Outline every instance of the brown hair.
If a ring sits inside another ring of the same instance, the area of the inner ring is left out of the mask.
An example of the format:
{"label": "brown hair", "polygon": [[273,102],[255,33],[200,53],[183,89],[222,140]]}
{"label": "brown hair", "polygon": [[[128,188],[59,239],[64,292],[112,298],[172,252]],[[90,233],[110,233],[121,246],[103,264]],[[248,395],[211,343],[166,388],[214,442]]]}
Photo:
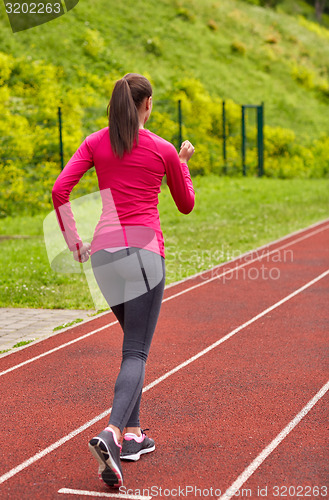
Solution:
{"label": "brown hair", "polygon": [[125,152],[131,152],[135,138],[138,145],[139,118],[138,110],[144,99],[152,96],[152,87],[150,83],[146,78],[139,74],[129,73],[116,82],[112,94],[107,110],[109,117],[109,131],[111,144],[114,154],[122,158]]}

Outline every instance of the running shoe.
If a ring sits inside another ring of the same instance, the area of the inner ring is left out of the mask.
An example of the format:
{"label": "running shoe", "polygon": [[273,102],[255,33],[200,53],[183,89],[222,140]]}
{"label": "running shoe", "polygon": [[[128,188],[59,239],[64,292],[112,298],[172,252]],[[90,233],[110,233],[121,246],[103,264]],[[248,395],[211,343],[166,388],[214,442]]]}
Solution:
{"label": "running shoe", "polygon": [[123,441],[122,448],[120,456],[121,459],[135,461],[139,460],[140,456],[143,454],[151,452],[155,450],[155,445],[154,440],[148,437],[141,428],[141,436],[139,437],[133,433],[126,433],[123,437]]}
{"label": "running shoe", "polygon": [[120,487],[123,483],[123,476],[120,461],[120,452],[122,447],[118,442],[114,430],[108,427],[95,437],[90,440],[89,445],[89,449],[98,462],[99,466],[98,474],[99,478],[109,486]]}

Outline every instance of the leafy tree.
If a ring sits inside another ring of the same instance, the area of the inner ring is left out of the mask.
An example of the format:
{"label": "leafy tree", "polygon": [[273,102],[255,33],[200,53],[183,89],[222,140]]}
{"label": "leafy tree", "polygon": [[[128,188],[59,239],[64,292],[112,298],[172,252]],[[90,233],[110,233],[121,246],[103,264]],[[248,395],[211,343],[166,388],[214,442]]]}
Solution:
{"label": "leafy tree", "polygon": [[328,4],[327,0],[315,0],[315,8],[316,16],[318,21],[321,22],[322,18],[322,16],[326,7],[329,6],[326,4]]}
{"label": "leafy tree", "polygon": [[318,21],[318,22],[322,22],[322,17],[324,13],[329,13],[329,1],[327,0],[306,0],[307,3],[315,7],[315,14]]}

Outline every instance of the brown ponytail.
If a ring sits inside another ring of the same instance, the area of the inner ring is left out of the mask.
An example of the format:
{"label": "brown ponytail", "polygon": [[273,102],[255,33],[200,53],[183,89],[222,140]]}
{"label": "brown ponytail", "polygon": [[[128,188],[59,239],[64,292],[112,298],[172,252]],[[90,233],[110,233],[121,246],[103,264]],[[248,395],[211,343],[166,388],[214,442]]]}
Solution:
{"label": "brown ponytail", "polygon": [[144,99],[152,96],[152,88],[150,82],[143,76],[131,73],[126,75],[120,80],[116,82],[107,110],[109,115],[109,131],[111,144],[113,152],[122,159],[125,152],[131,152],[135,138],[138,145],[139,121],[138,110]]}

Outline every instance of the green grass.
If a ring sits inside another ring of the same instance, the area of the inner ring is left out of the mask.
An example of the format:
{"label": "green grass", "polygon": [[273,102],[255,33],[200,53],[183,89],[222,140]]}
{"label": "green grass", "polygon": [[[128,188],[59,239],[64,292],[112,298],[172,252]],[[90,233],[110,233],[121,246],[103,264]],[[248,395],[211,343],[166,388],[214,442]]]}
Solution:
{"label": "green grass", "polygon": [[21,347],[29,344],[35,341],[37,339],[28,339],[30,340],[22,341],[21,341],[17,343],[11,348],[3,350],[0,350],[0,354],[3,354],[10,351],[11,350],[15,348]]}
{"label": "green grass", "polygon": [[84,320],[80,318],[77,318],[77,319],[70,322],[65,323],[54,328],[53,327],[53,331],[57,331],[64,328],[68,327],[81,322]]}
{"label": "green grass", "polygon": [[34,342],[35,339],[28,339],[30,340],[22,341],[21,341],[17,343],[12,347],[15,348],[16,348],[24,346],[29,344],[33,342]]}
{"label": "green grass", "polygon": [[[329,180],[304,180],[300,179],[284,180],[250,178],[242,179],[222,178],[210,176],[195,178],[196,204],[192,213],[186,216],[178,212],[167,187],[163,185],[159,206],[162,229],[164,234],[166,249],[167,283],[173,282],[228,260],[233,256],[255,248],[284,235],[329,217]],[[57,274],[50,268],[43,240],[42,224],[45,213],[34,217],[19,217],[0,220],[0,234],[32,234],[36,238],[20,240],[3,240],[0,244],[2,267],[0,287],[0,307],[28,307],[82,309],[93,309],[94,305],[84,275],[74,274]]]}

